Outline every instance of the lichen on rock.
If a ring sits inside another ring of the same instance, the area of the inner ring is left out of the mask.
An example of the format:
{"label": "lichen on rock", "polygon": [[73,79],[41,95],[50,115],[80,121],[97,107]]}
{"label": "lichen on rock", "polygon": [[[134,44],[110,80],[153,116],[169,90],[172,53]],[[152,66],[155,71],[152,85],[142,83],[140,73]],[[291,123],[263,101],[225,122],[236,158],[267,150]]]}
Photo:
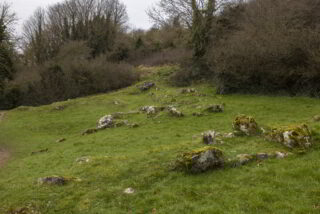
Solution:
{"label": "lichen on rock", "polygon": [[179,168],[191,173],[199,173],[208,171],[208,170],[220,168],[224,166],[225,160],[224,156],[222,151],[214,147],[210,146],[206,147],[189,152],[187,152],[181,155],[176,162],[177,168]]}
{"label": "lichen on rock", "polygon": [[300,148],[304,149],[309,148],[312,144],[312,139],[311,132],[306,124],[301,124],[303,125],[294,125],[272,129],[270,133],[267,134],[267,139],[280,143],[289,148]]}
{"label": "lichen on rock", "polygon": [[249,136],[259,134],[260,130],[257,123],[253,117],[244,115],[240,115],[236,117],[233,123],[233,129],[235,130],[235,134],[238,135],[245,135]]}

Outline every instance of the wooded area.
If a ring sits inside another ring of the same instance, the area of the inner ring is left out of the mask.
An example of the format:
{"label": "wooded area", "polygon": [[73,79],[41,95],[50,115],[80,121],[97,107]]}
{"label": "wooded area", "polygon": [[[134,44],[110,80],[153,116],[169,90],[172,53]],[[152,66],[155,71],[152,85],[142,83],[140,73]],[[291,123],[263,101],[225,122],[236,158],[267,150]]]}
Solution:
{"label": "wooded area", "polygon": [[130,29],[126,6],[119,0],[66,0],[46,8],[39,8],[24,24],[22,37],[17,37],[14,32],[16,16],[7,3],[0,4],[0,108],[5,109],[23,105],[38,105],[117,89],[131,85],[140,78],[133,67],[140,65],[180,64],[181,70],[171,77],[172,83],[183,86],[200,79],[204,79],[214,83],[218,93],[261,93],[295,95],[320,96],[320,12],[320,0],[251,0],[247,1],[207,0],[161,0],[146,12],[154,24],[150,30]]}

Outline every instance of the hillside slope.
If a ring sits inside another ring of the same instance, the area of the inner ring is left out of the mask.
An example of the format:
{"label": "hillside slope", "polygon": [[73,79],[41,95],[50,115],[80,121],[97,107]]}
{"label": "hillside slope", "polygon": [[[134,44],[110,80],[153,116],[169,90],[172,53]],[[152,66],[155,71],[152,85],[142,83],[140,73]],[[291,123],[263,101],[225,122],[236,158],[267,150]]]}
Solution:
{"label": "hillside slope", "polygon": [[[282,125],[307,123],[315,133],[320,133],[320,123],[312,120],[313,116],[320,114],[320,100],[302,97],[280,97],[237,95],[220,96],[215,94],[213,88],[206,84],[196,84],[192,86],[199,92],[195,94],[182,94],[180,89],[168,85],[166,79],[176,68],[171,66],[153,68],[139,68],[143,75],[143,81],[154,81],[157,86],[146,92],[141,92],[134,86],[111,93],[76,99],[35,108],[31,107],[23,107],[7,112],[6,117],[0,123],[0,148],[5,148],[11,152],[11,158],[6,165],[0,168],[0,213],[73,213],[77,214],[136,213],[279,213],[320,213],[320,163],[319,136],[314,137],[315,145],[304,154],[294,154],[283,160],[275,159],[252,163],[245,166],[211,171],[202,174],[192,175],[184,172],[172,170],[172,164],[180,153],[203,147],[201,133],[212,129],[226,134],[232,131],[232,121],[239,114],[252,115],[261,126],[271,127]],[[165,110],[152,118],[144,114],[130,114],[122,117],[130,123],[137,123],[140,127],[134,128],[126,126],[103,130],[93,134],[83,136],[82,132],[87,129],[96,127],[97,122],[102,116],[118,112],[138,111],[141,107],[149,105],[162,106],[174,105],[186,115],[181,118],[170,117]],[[267,141],[260,137],[238,137],[225,140],[223,144],[217,145],[229,159],[239,154],[289,150],[277,143]],[[48,185],[41,185],[37,183],[38,178],[55,175],[72,178],[72,182],[62,186]],[[201,117],[192,116],[193,112],[199,112],[209,105],[225,103],[225,112],[208,114]],[[134,189],[134,194],[124,194],[126,188]],[[56,141],[64,138],[63,142]]]}

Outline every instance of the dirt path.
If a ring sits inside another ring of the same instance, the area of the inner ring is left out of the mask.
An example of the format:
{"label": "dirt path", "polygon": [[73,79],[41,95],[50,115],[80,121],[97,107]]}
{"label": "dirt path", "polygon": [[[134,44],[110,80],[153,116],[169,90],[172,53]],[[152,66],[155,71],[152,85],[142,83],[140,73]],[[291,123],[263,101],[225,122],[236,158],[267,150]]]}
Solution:
{"label": "dirt path", "polygon": [[[0,147],[0,168],[4,166],[4,165],[8,160],[10,157],[10,153],[9,151],[5,149]],[[3,119],[5,115],[5,112],[1,112],[0,110],[0,124]]]}

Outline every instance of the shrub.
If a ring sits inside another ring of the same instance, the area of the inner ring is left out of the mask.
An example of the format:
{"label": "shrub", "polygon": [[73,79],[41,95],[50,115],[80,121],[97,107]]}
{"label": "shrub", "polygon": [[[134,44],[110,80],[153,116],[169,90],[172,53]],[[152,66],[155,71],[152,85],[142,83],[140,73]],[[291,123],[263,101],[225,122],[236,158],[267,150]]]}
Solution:
{"label": "shrub", "polygon": [[218,92],[222,94],[227,93],[241,92],[250,93],[285,93],[293,95],[301,94],[305,94],[313,96],[320,96],[320,85],[318,84],[320,80],[320,16],[317,12],[320,8],[320,2],[308,0],[304,1],[292,0],[288,1],[272,0],[254,0],[247,3],[239,21],[237,27],[223,39],[217,42],[208,55],[207,60],[211,70],[217,78]]}

